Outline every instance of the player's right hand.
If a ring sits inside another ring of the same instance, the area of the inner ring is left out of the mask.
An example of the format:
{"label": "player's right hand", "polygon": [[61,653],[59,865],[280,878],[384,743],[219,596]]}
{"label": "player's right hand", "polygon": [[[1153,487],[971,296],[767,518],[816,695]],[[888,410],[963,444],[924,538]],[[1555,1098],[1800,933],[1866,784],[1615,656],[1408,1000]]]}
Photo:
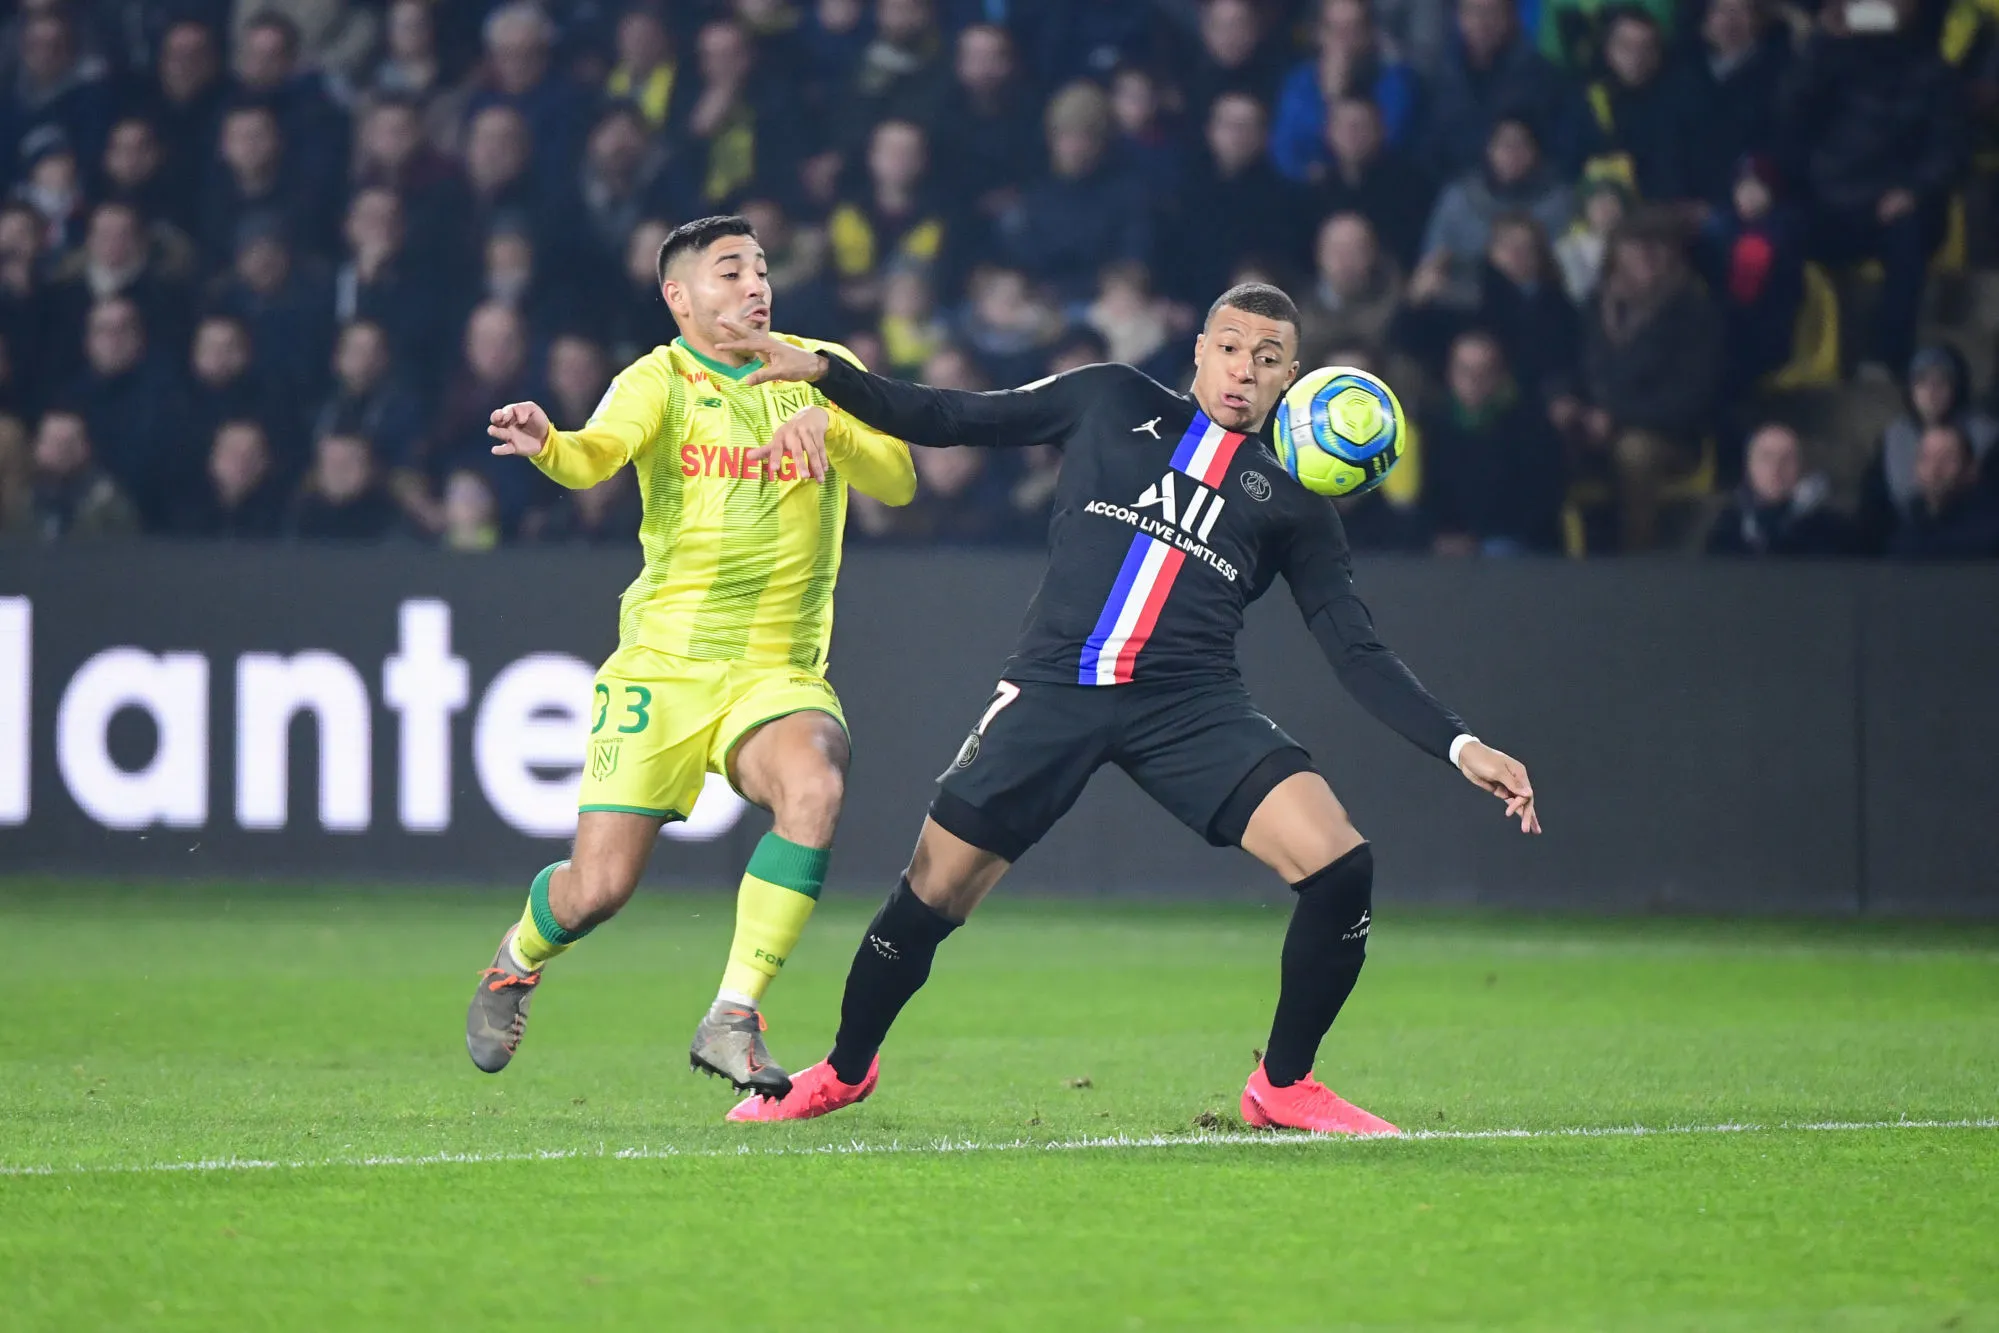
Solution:
{"label": "player's right hand", "polygon": [[550,430],[550,422],[544,410],[532,402],[512,403],[493,412],[486,433],[500,442],[492,447],[492,454],[502,456],[533,457],[542,450]]}
{"label": "player's right hand", "polygon": [[1524,765],[1509,755],[1478,742],[1474,742],[1464,747],[1459,759],[1459,767],[1464,776],[1476,786],[1505,801],[1507,818],[1519,820],[1522,833],[1538,834],[1542,831],[1532,785]]}

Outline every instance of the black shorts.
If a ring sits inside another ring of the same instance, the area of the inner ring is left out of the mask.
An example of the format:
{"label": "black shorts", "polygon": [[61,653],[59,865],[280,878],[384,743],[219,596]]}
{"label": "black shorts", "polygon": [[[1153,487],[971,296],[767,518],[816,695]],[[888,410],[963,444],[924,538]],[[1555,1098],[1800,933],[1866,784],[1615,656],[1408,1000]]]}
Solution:
{"label": "black shorts", "polygon": [[1001,681],[949,769],[942,774],[931,814],[938,824],[962,840],[1011,861],[1017,860],[1070,809],[1095,771],[1110,762],[1175,817],[1216,846],[1238,845],[1254,809],[1279,781],[1313,767],[1304,749],[1255,707],[1240,681],[1182,684],[1097,686]]}

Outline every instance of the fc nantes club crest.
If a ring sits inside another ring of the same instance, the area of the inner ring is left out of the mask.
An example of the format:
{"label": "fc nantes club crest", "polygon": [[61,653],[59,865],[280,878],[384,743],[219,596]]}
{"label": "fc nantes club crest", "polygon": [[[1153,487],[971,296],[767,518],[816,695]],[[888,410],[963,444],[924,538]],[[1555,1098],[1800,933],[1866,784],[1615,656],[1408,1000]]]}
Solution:
{"label": "fc nantes club crest", "polygon": [[593,742],[591,749],[591,775],[593,780],[602,781],[612,776],[617,770],[620,748],[620,744],[615,738]]}

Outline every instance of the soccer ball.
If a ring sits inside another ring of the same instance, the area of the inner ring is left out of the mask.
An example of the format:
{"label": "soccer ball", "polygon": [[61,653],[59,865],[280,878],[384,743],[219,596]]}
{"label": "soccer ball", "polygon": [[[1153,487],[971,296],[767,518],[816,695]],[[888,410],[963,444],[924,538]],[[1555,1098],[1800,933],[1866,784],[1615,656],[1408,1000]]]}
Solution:
{"label": "soccer ball", "polygon": [[1290,388],[1277,408],[1274,433],[1278,457],[1287,471],[1310,491],[1334,497],[1362,494],[1380,484],[1404,451],[1407,428],[1403,410],[1394,392],[1380,378],[1354,367],[1326,367],[1307,372]]}

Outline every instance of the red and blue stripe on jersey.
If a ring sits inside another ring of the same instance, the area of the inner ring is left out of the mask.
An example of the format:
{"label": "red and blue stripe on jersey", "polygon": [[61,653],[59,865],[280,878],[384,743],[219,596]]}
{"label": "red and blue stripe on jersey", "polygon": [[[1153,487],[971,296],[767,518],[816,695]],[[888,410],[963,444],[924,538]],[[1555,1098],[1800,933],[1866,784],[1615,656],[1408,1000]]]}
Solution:
{"label": "red and blue stripe on jersey", "polygon": [[[1183,549],[1143,532],[1135,535],[1095,627],[1082,649],[1078,677],[1080,685],[1109,685],[1127,683],[1134,678],[1137,657],[1150,638],[1186,557]],[[1212,490],[1217,490],[1245,436],[1223,430],[1198,411],[1172,454],[1170,466]],[[1216,509],[1224,502],[1218,494],[1212,501]]]}

